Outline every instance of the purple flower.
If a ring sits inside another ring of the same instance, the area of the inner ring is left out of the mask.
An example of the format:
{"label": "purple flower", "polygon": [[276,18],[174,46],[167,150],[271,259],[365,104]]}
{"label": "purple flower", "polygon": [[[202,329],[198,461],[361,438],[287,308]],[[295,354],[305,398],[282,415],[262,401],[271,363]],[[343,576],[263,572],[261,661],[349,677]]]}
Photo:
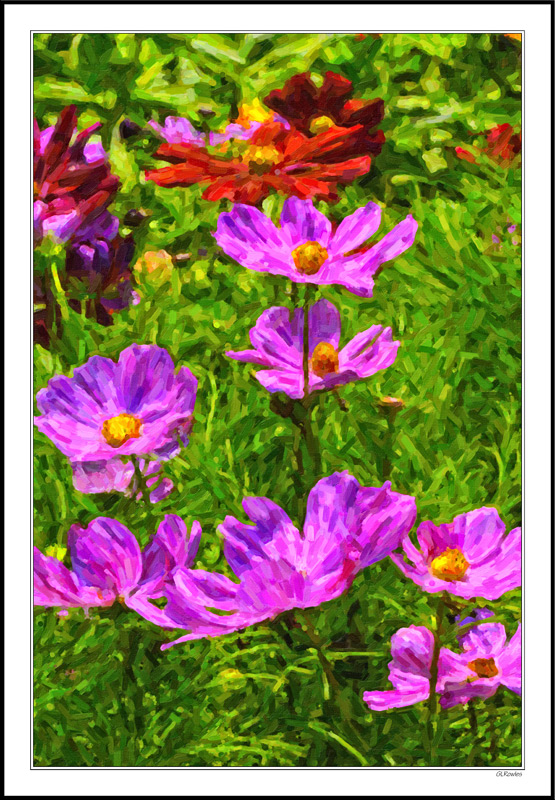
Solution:
{"label": "purple flower", "polygon": [[344,219],[333,234],[331,222],[315,208],[312,201],[291,197],[284,202],[279,228],[261,211],[252,206],[237,204],[230,211],[219,216],[215,238],[226,254],[237,261],[243,266],[256,271],[282,275],[298,283],[311,283],[321,285],[340,284],[358,296],[371,297],[373,289],[373,276],[381,265],[404,252],[413,244],[417,228],[416,222],[410,214],[377,243],[362,253],[351,253],[377,232],[380,224],[381,210],[379,206],[370,202]]}
{"label": "purple flower", "polygon": [[458,704],[464,704],[475,698],[488,698],[494,695],[501,685],[520,696],[521,692],[521,625],[519,624],[515,633],[508,643],[505,627],[499,623],[483,623],[473,628],[460,638],[463,653],[455,653],[450,650],[445,649],[440,665],[438,688],[441,692],[440,704],[444,708],[449,708]]}
{"label": "purple flower", "polygon": [[337,597],[349,588],[356,574],[362,569],[386,557],[395,548],[414,522],[416,511],[415,498],[392,492],[388,481],[380,488],[362,487],[357,480],[345,471],[320,480],[310,492],[302,535],[279,505],[263,497],[243,499],[243,506],[253,525],[245,524],[228,515],[220,528],[225,540],[224,553],[230,568],[239,579],[237,584],[222,574],[196,569],[176,569],[173,574],[173,584],[167,584],[165,592],[168,602],[164,611],[168,619],[167,625],[187,629],[190,633],[166,645],[162,649],[184,641],[237,631],[290,609],[313,607]]}
{"label": "purple flower", "polygon": [[[130,264],[134,255],[135,245],[132,236],[123,238],[116,234],[119,222],[115,217],[116,221],[115,227],[110,225],[106,230],[99,226],[94,229],[81,231],[70,243],[66,251],[66,275],[68,279],[77,279],[85,284],[88,292],[94,295],[94,308],[90,310],[100,324],[111,325],[113,313],[122,310],[134,302],[134,292],[131,280]],[[70,305],[80,311],[79,301],[70,300]]]}
{"label": "purple flower", "polygon": [[188,119],[180,117],[174,117],[170,116],[166,118],[163,126],[151,119],[147,124],[163,139],[167,142],[173,144],[184,144],[197,145],[201,147],[205,146],[205,134],[196,130]]}
{"label": "purple flower", "polygon": [[166,515],[149,543],[142,553],[136,537],[119,521],[105,517],[98,517],[85,528],[73,524],[67,536],[72,564],[71,571],[56,558],[44,555],[38,548],[34,547],[34,605],[51,607],[83,607],[87,612],[90,607],[111,606],[117,599],[157,625],[166,625],[164,613],[149,601],[163,596],[165,584],[171,571],[176,568],[187,567],[193,563],[200,541],[200,525],[194,521],[189,535],[184,521],[176,515]]}
{"label": "purple flower", "polygon": [[117,363],[106,357],[94,356],[75,370],[72,378],[57,375],[49,381],[48,387],[37,392],[37,404],[42,416],[35,417],[35,424],[73,464],[85,462],[89,464],[88,479],[92,480],[93,464],[109,464],[102,491],[108,491],[110,473],[114,479],[114,488],[121,491],[123,478],[119,466],[122,456],[172,458],[188,440],[196,394],[197,380],[188,368],[182,367],[175,376],[174,365],[168,352],[155,345],[133,345],[121,352]]}
{"label": "purple flower", "polygon": [[402,555],[393,555],[392,559],[405,575],[426,591],[434,593],[444,591],[467,599],[477,597],[495,600],[505,593],[521,585],[521,527],[513,529],[505,536],[505,527],[496,509],[483,507],[454,518],[453,522],[437,526],[430,522],[422,522],[417,531],[417,538],[420,545],[420,550],[415,547],[407,534],[402,543],[405,554],[413,564],[407,564]]}
{"label": "purple flower", "polygon": [[[391,329],[376,325],[356,335],[346,346],[339,350],[341,324],[339,310],[326,299],[321,299],[309,309],[309,381],[310,391],[323,390],[368,377],[393,364],[400,343],[392,340]],[[234,359],[258,364],[271,368],[257,372],[257,379],[270,392],[284,391],[293,399],[302,398],[304,391],[303,355],[303,335],[304,309],[295,309],[291,320],[289,310],[284,307],[273,307],[263,312],[250,332],[251,341],[255,350],[229,351],[225,354]]]}
{"label": "purple flower", "polygon": [[[443,708],[465,703],[474,698],[485,698],[493,696],[501,684],[520,696],[521,690],[521,625],[507,645],[504,625],[496,623],[484,623],[477,626],[462,637],[463,653],[456,653],[446,648],[441,648],[439,657],[436,690],[440,695],[440,703]],[[389,664],[389,680],[394,690],[365,692],[362,697],[372,710],[378,711],[409,706],[427,699],[430,693],[430,675],[434,646],[434,634],[425,627],[411,625],[396,632],[391,639],[392,660]]]}
{"label": "purple flower", "polygon": [[[248,141],[261,126],[262,122],[244,118],[244,123],[234,122],[227,124],[221,132],[210,132],[208,136],[204,133],[195,129],[191,122],[187,119],[182,117],[166,117],[165,121],[163,126],[153,120],[149,121],[148,125],[163,139],[169,144],[183,144],[204,147],[208,144],[210,146],[217,146],[233,140]],[[269,115],[283,123],[286,128],[290,128],[289,123],[278,115]]]}

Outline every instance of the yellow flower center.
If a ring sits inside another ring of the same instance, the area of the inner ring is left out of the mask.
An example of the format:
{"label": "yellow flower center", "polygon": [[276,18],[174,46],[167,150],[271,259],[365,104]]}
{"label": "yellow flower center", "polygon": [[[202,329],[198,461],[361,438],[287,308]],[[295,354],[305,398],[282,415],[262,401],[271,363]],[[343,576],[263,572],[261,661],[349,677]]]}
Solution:
{"label": "yellow flower center", "polygon": [[139,437],[143,421],[129,414],[124,413],[104,421],[102,427],[102,433],[107,444],[114,448],[119,447],[126,443],[130,439]]}
{"label": "yellow flower center", "polygon": [[240,158],[243,163],[249,166],[252,171],[262,173],[281,161],[282,157],[277,148],[272,145],[259,146],[257,145],[249,145],[240,151]]}
{"label": "yellow flower center", "polygon": [[478,658],[468,663],[467,666],[477,674],[480,678],[490,678],[496,676],[499,672],[497,667],[493,658]]}
{"label": "yellow flower center", "polygon": [[254,98],[252,102],[248,103],[242,103],[239,107],[239,113],[236,122],[246,128],[249,128],[251,122],[258,122],[262,123],[274,121],[274,113],[264,108],[258,98]]}
{"label": "yellow flower center", "polygon": [[317,242],[313,241],[309,241],[292,250],[292,256],[296,269],[303,274],[308,275],[312,275],[317,273],[328,257],[328,251]]}
{"label": "yellow flower center", "polygon": [[337,373],[339,370],[339,363],[338,354],[333,345],[327,342],[320,342],[315,348],[310,362],[310,366],[313,373],[319,377],[323,377],[331,373]]}
{"label": "yellow flower center", "polygon": [[310,132],[316,135],[325,131],[329,129],[335,125],[334,121],[330,117],[324,116],[320,116],[311,120],[309,127]]}
{"label": "yellow flower center", "polygon": [[469,566],[470,566],[463,553],[458,548],[447,548],[441,555],[433,559],[430,565],[430,570],[433,575],[441,580],[450,581],[456,581],[463,578]]}

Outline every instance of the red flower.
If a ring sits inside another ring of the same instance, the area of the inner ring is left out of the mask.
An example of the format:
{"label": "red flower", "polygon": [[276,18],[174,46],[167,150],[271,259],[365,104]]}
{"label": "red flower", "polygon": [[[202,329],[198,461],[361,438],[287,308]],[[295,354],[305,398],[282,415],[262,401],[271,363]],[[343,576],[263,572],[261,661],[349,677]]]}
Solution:
{"label": "red flower", "polygon": [[[506,123],[477,135],[487,136],[487,142],[486,146],[478,150],[500,165],[506,167],[513,161],[521,151],[522,147],[521,134],[516,134],[513,127],[510,124]],[[455,152],[458,157],[471,163],[476,163],[476,158],[472,153],[460,147],[456,147]]]}
{"label": "red flower", "polygon": [[369,171],[371,162],[370,156],[355,157],[360,150],[360,141],[365,139],[366,134],[362,124],[348,129],[334,127],[310,138],[295,130],[287,130],[280,122],[270,122],[260,126],[249,140],[235,140],[210,153],[207,148],[181,144],[163,144],[155,155],[174,165],[146,172],[146,178],[161,186],[188,186],[198,183],[210,183],[203,195],[205,199],[215,201],[225,198],[237,203],[256,204],[266,197],[272,190],[304,199],[312,197],[336,201],[336,183],[347,183]]}
{"label": "red flower", "polygon": [[102,124],[97,123],[76,134],[77,120],[76,107],[72,104],[62,111],[53,129],[41,132],[35,119],[34,126],[34,198],[40,205],[43,215],[67,213],[75,208],[83,219],[96,216],[108,206],[120,180],[110,172],[110,166],[104,152],[100,147],[98,157],[90,156],[91,146],[88,141],[90,137]]}
{"label": "red flower", "polygon": [[272,91],[264,100],[265,104],[287,120],[292,125],[306,135],[316,134],[332,125],[349,129],[363,125],[363,134],[356,135],[356,145],[352,141],[350,153],[358,155],[380,154],[385,138],[382,130],[370,134],[370,130],[382,121],[384,116],[384,103],[382,99],[368,100],[350,99],[353,89],[351,81],[336,73],[326,72],[322,87],[318,89],[310,78],[309,73],[297,74],[287,81],[282,89]]}

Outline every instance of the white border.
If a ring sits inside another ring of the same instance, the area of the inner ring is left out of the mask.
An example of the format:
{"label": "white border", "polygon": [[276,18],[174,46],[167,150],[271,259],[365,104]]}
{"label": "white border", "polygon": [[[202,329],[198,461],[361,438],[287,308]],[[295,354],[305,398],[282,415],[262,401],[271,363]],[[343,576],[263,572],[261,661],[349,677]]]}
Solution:
{"label": "white border", "polygon": [[[336,795],[433,796],[454,795],[549,796],[550,790],[550,586],[550,392],[549,358],[550,328],[550,181],[550,6],[546,4],[317,4],[131,4],[81,5],[44,3],[5,6],[6,130],[6,227],[5,292],[6,374],[6,597],[6,796],[95,796],[114,795],[223,796]],[[460,19],[482,31],[525,32],[526,53],[525,184],[526,324],[525,359],[526,376],[525,441],[526,486],[525,529],[527,553],[526,640],[526,764],[521,777],[496,778],[496,770],[456,770],[457,776],[414,768],[274,769],[189,769],[182,775],[180,769],[29,769],[30,670],[28,553],[30,496],[29,361],[31,327],[28,310],[30,292],[28,240],[29,131],[30,30],[85,30],[93,30],[99,24],[118,30],[152,31],[154,21],[171,23],[171,30],[208,31],[216,18],[219,31],[268,30],[302,30],[315,32],[315,21],[321,30],[365,31],[388,32],[393,20],[403,20],[403,30],[452,31]]]}

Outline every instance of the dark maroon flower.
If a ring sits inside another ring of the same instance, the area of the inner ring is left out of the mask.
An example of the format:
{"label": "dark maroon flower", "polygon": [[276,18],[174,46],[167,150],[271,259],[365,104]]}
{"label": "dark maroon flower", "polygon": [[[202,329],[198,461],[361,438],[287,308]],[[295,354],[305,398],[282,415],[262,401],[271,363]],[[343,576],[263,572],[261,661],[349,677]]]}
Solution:
{"label": "dark maroon flower", "polygon": [[101,145],[88,140],[102,126],[99,122],[78,133],[76,106],[68,106],[61,113],[55,125],[41,132],[35,119],[34,128],[34,226],[35,240],[39,242],[49,230],[60,241],[67,241],[84,226],[101,219],[105,224],[110,216],[106,210],[119,184],[118,178],[111,173],[107,156]]}
{"label": "dark maroon flower", "polygon": [[[285,83],[282,89],[272,91],[263,101],[266,105],[285,119],[293,126],[307,136],[316,135],[334,126],[351,129],[352,137],[346,139],[341,155],[351,157],[380,154],[385,138],[381,130],[371,133],[371,129],[381,122],[384,116],[384,103],[382,99],[364,100],[351,98],[353,90],[351,81],[336,73],[326,72],[322,87],[318,88],[311,79],[309,73],[302,73],[294,76]],[[356,126],[362,126],[362,129],[355,132]]]}

